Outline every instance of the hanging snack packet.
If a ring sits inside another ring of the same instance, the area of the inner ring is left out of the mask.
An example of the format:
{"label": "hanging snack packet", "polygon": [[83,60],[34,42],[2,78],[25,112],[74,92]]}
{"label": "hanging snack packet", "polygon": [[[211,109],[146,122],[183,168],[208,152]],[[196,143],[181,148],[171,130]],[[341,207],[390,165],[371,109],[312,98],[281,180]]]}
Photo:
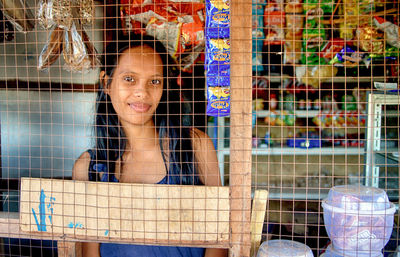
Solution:
{"label": "hanging snack packet", "polygon": [[363,26],[358,28],[357,27],[356,34],[357,42],[359,46],[359,48],[363,50],[364,51],[377,54],[382,54],[384,51],[384,34],[380,33],[374,28],[370,26]]}
{"label": "hanging snack packet", "polygon": [[374,18],[374,25],[380,30],[384,31],[385,33],[386,42],[392,46],[399,48],[400,48],[400,27],[380,17],[376,16]]}
{"label": "hanging snack packet", "polygon": [[303,8],[301,3],[297,1],[289,1],[285,6],[286,31],[286,34],[291,34],[291,37],[298,36],[301,38],[304,23]]}
{"label": "hanging snack packet", "polygon": [[230,38],[230,13],[229,0],[206,0],[206,14],[205,33],[208,38]]}
{"label": "hanging snack packet", "polygon": [[13,24],[16,30],[25,33],[33,29],[35,24],[34,23],[35,19],[34,15],[30,12],[30,7],[26,6],[26,1],[16,0],[0,0],[0,6],[2,10],[3,14],[8,20],[9,22]]}
{"label": "hanging snack packet", "polygon": [[339,24],[339,28],[340,38],[347,40],[351,40],[354,36],[354,32],[358,23],[359,10],[358,9],[358,0],[343,0],[343,5],[342,3],[339,7],[339,15],[343,15],[343,17],[346,22],[341,23]]}
{"label": "hanging snack packet", "polygon": [[284,62],[286,64],[290,63],[292,64],[299,63],[301,58],[302,44],[302,33],[304,21],[303,10],[302,4],[297,1],[289,1],[285,6],[286,31],[285,33]]}
{"label": "hanging snack packet", "polygon": [[345,44],[344,40],[340,39],[332,39],[325,43],[320,52],[318,54],[319,56],[328,60],[330,60],[334,58],[336,54],[340,52],[341,48],[342,50]]}
{"label": "hanging snack packet", "polygon": [[206,54],[205,67],[207,79],[207,86],[230,86],[230,46],[229,39],[210,39],[206,41]]}
{"label": "hanging snack packet", "polygon": [[307,28],[303,30],[303,52],[301,61],[303,64],[307,64],[314,65],[323,64],[320,59],[318,55],[319,50],[324,43],[325,41],[325,32],[323,29],[319,28]]}
{"label": "hanging snack packet", "polygon": [[73,23],[70,30],[65,31],[65,37],[63,50],[63,54],[65,62],[64,68],[69,71],[80,72],[86,72],[90,69],[95,68],[99,63],[96,51],[94,47],[90,41],[86,33],[80,25],[79,30],[76,28],[75,23]]}
{"label": "hanging snack packet", "polygon": [[285,13],[282,7],[284,3],[280,4],[273,1],[268,4],[265,8],[264,16],[265,36],[265,45],[280,45],[284,43],[285,37],[285,29],[284,31],[286,20]]}
{"label": "hanging snack packet", "polygon": [[39,57],[38,64],[38,69],[41,70],[45,70],[51,66],[57,59],[61,53],[64,39],[64,29],[62,29],[58,27],[54,27],[50,32],[49,39],[45,46],[44,47]]}
{"label": "hanging snack packet", "polygon": [[295,64],[300,62],[302,53],[302,41],[301,36],[299,37],[290,37],[293,35],[289,33],[290,34],[286,34],[285,43],[284,62],[284,63],[289,64],[287,63]]}
{"label": "hanging snack packet", "polygon": [[230,113],[230,88],[229,86],[221,87],[220,86],[212,87],[209,86],[207,89],[207,115],[217,117],[228,116]]}
{"label": "hanging snack packet", "polygon": [[348,46],[345,46],[340,52],[336,54],[336,55],[329,63],[329,64],[333,64],[336,66],[355,67],[362,63],[367,61],[368,53],[363,52],[359,52],[355,50]]}
{"label": "hanging snack packet", "polygon": [[334,0],[305,0],[303,4],[303,7],[306,13],[310,11],[311,10],[319,9],[323,11],[323,14],[330,14],[333,12],[333,8],[335,3]]}

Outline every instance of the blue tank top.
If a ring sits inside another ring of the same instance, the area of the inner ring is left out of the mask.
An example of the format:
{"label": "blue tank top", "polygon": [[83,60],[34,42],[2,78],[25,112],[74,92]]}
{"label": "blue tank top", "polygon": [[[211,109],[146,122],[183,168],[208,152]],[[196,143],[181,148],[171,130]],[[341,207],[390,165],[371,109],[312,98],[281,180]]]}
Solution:
{"label": "blue tank top", "polygon": [[[187,247],[167,246],[136,245],[108,243],[100,243],[100,253],[101,257],[203,257],[205,252],[204,248]],[[91,159],[89,166],[89,181],[114,182],[119,182],[114,174],[108,174],[107,167],[105,164],[95,162],[96,159],[94,151],[90,150],[87,152],[89,152]],[[165,176],[158,184],[178,184],[176,180],[173,176]],[[98,177],[100,172],[102,172],[102,176]]]}

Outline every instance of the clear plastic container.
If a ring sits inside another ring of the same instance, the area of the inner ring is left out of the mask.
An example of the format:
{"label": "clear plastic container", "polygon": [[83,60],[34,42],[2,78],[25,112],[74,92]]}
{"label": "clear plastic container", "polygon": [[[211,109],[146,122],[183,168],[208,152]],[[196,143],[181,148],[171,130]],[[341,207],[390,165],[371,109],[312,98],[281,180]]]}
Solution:
{"label": "clear plastic container", "polygon": [[314,256],[311,249],[306,245],[299,242],[287,240],[269,240],[262,243],[257,253],[257,257],[312,257]]}
{"label": "clear plastic container", "polygon": [[348,211],[352,210],[357,211],[364,211],[362,212],[385,210],[390,208],[390,203],[387,195],[385,191],[381,189],[373,187],[369,187],[358,185],[346,185],[342,186],[336,186],[331,188],[326,199],[326,204],[329,204],[331,206],[345,209]]}
{"label": "clear plastic container", "polygon": [[322,257],[383,257],[383,254],[380,252],[359,252],[341,251],[336,249],[330,245],[329,245],[324,253],[319,256]]}
{"label": "clear plastic container", "polygon": [[382,250],[387,243],[392,232],[394,219],[395,208],[393,204],[389,202],[386,192],[381,189],[356,185],[350,185],[346,186],[339,186],[331,188],[327,198],[322,203],[324,214],[325,227],[330,238],[333,244],[333,248],[340,252],[345,252],[350,255],[355,255],[355,253],[369,253],[368,256],[379,256]]}

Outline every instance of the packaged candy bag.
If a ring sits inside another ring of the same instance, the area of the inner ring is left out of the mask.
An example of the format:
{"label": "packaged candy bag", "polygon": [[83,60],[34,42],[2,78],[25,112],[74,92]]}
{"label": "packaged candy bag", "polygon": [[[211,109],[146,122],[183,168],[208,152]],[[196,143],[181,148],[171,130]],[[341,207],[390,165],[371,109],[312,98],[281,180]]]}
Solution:
{"label": "packaged candy bag", "polygon": [[285,37],[285,32],[286,20],[285,13],[283,9],[283,3],[279,3],[275,1],[270,1],[265,8],[264,16],[265,38],[265,44],[280,45],[284,43]]}
{"label": "packaged candy bag", "polygon": [[131,32],[151,35],[164,44],[172,58],[176,60],[182,70],[189,72],[203,50],[205,45],[204,22],[204,4],[196,1],[188,2],[177,2],[166,0],[155,0],[150,2],[139,0],[121,0],[121,14],[122,24],[125,25],[124,30],[125,33]]}
{"label": "packaged candy bag", "polygon": [[363,27],[358,27],[356,31],[356,35],[357,41],[359,45],[359,48],[367,52],[379,54],[383,53],[385,48],[383,34],[378,32],[376,29],[370,26],[361,26]]}
{"label": "packaged candy bag", "polygon": [[207,98],[208,102],[207,107],[207,115],[212,116],[218,117],[227,116],[230,114],[230,87],[228,86],[222,87],[218,86],[214,87],[210,86],[207,89]]}
{"label": "packaged candy bag", "polygon": [[302,34],[304,21],[303,12],[303,8],[301,2],[297,1],[290,1],[286,4],[285,9],[286,27],[285,38],[284,59],[284,63],[290,63],[294,64],[300,62],[302,49]]}
{"label": "packaged candy bag", "polygon": [[229,39],[210,39],[206,41],[206,55],[205,66],[208,86],[230,86],[230,46]]}
{"label": "packaged candy bag", "polygon": [[206,30],[206,34],[208,38],[230,38],[230,11],[229,0],[206,0],[206,24],[205,26]]}
{"label": "packaged candy bag", "polygon": [[321,50],[318,54],[319,56],[328,60],[330,60],[334,58],[336,54],[340,52],[340,50],[342,50],[345,44],[345,42],[341,39],[332,39],[327,42],[324,45]]}
{"label": "packaged candy bag", "polygon": [[357,51],[350,47],[349,46],[345,46],[340,52],[336,54],[334,58],[330,61],[329,60],[329,64],[334,64],[335,66],[344,67],[354,67],[359,65],[362,63],[366,64],[368,57],[368,53],[362,52]]}

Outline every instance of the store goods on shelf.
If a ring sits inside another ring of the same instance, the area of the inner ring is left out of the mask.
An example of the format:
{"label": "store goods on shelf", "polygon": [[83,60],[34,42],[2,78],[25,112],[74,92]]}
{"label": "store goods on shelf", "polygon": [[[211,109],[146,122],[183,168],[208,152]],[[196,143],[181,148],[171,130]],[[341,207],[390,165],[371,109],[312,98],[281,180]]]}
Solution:
{"label": "store goods on shelf", "polygon": [[257,253],[257,257],[294,257],[292,256],[301,257],[312,257],[314,256],[311,249],[306,245],[296,241],[284,240],[280,240],[269,240],[262,243]]}
{"label": "store goods on shelf", "polygon": [[[322,203],[325,226],[328,235],[332,242],[332,253],[339,253],[339,256],[380,256],[383,248],[387,243],[390,237],[393,227],[395,208],[394,204],[390,202],[386,193],[383,189],[358,185],[344,185],[331,188],[326,199]],[[345,255],[340,255],[340,253],[345,253]]]}

